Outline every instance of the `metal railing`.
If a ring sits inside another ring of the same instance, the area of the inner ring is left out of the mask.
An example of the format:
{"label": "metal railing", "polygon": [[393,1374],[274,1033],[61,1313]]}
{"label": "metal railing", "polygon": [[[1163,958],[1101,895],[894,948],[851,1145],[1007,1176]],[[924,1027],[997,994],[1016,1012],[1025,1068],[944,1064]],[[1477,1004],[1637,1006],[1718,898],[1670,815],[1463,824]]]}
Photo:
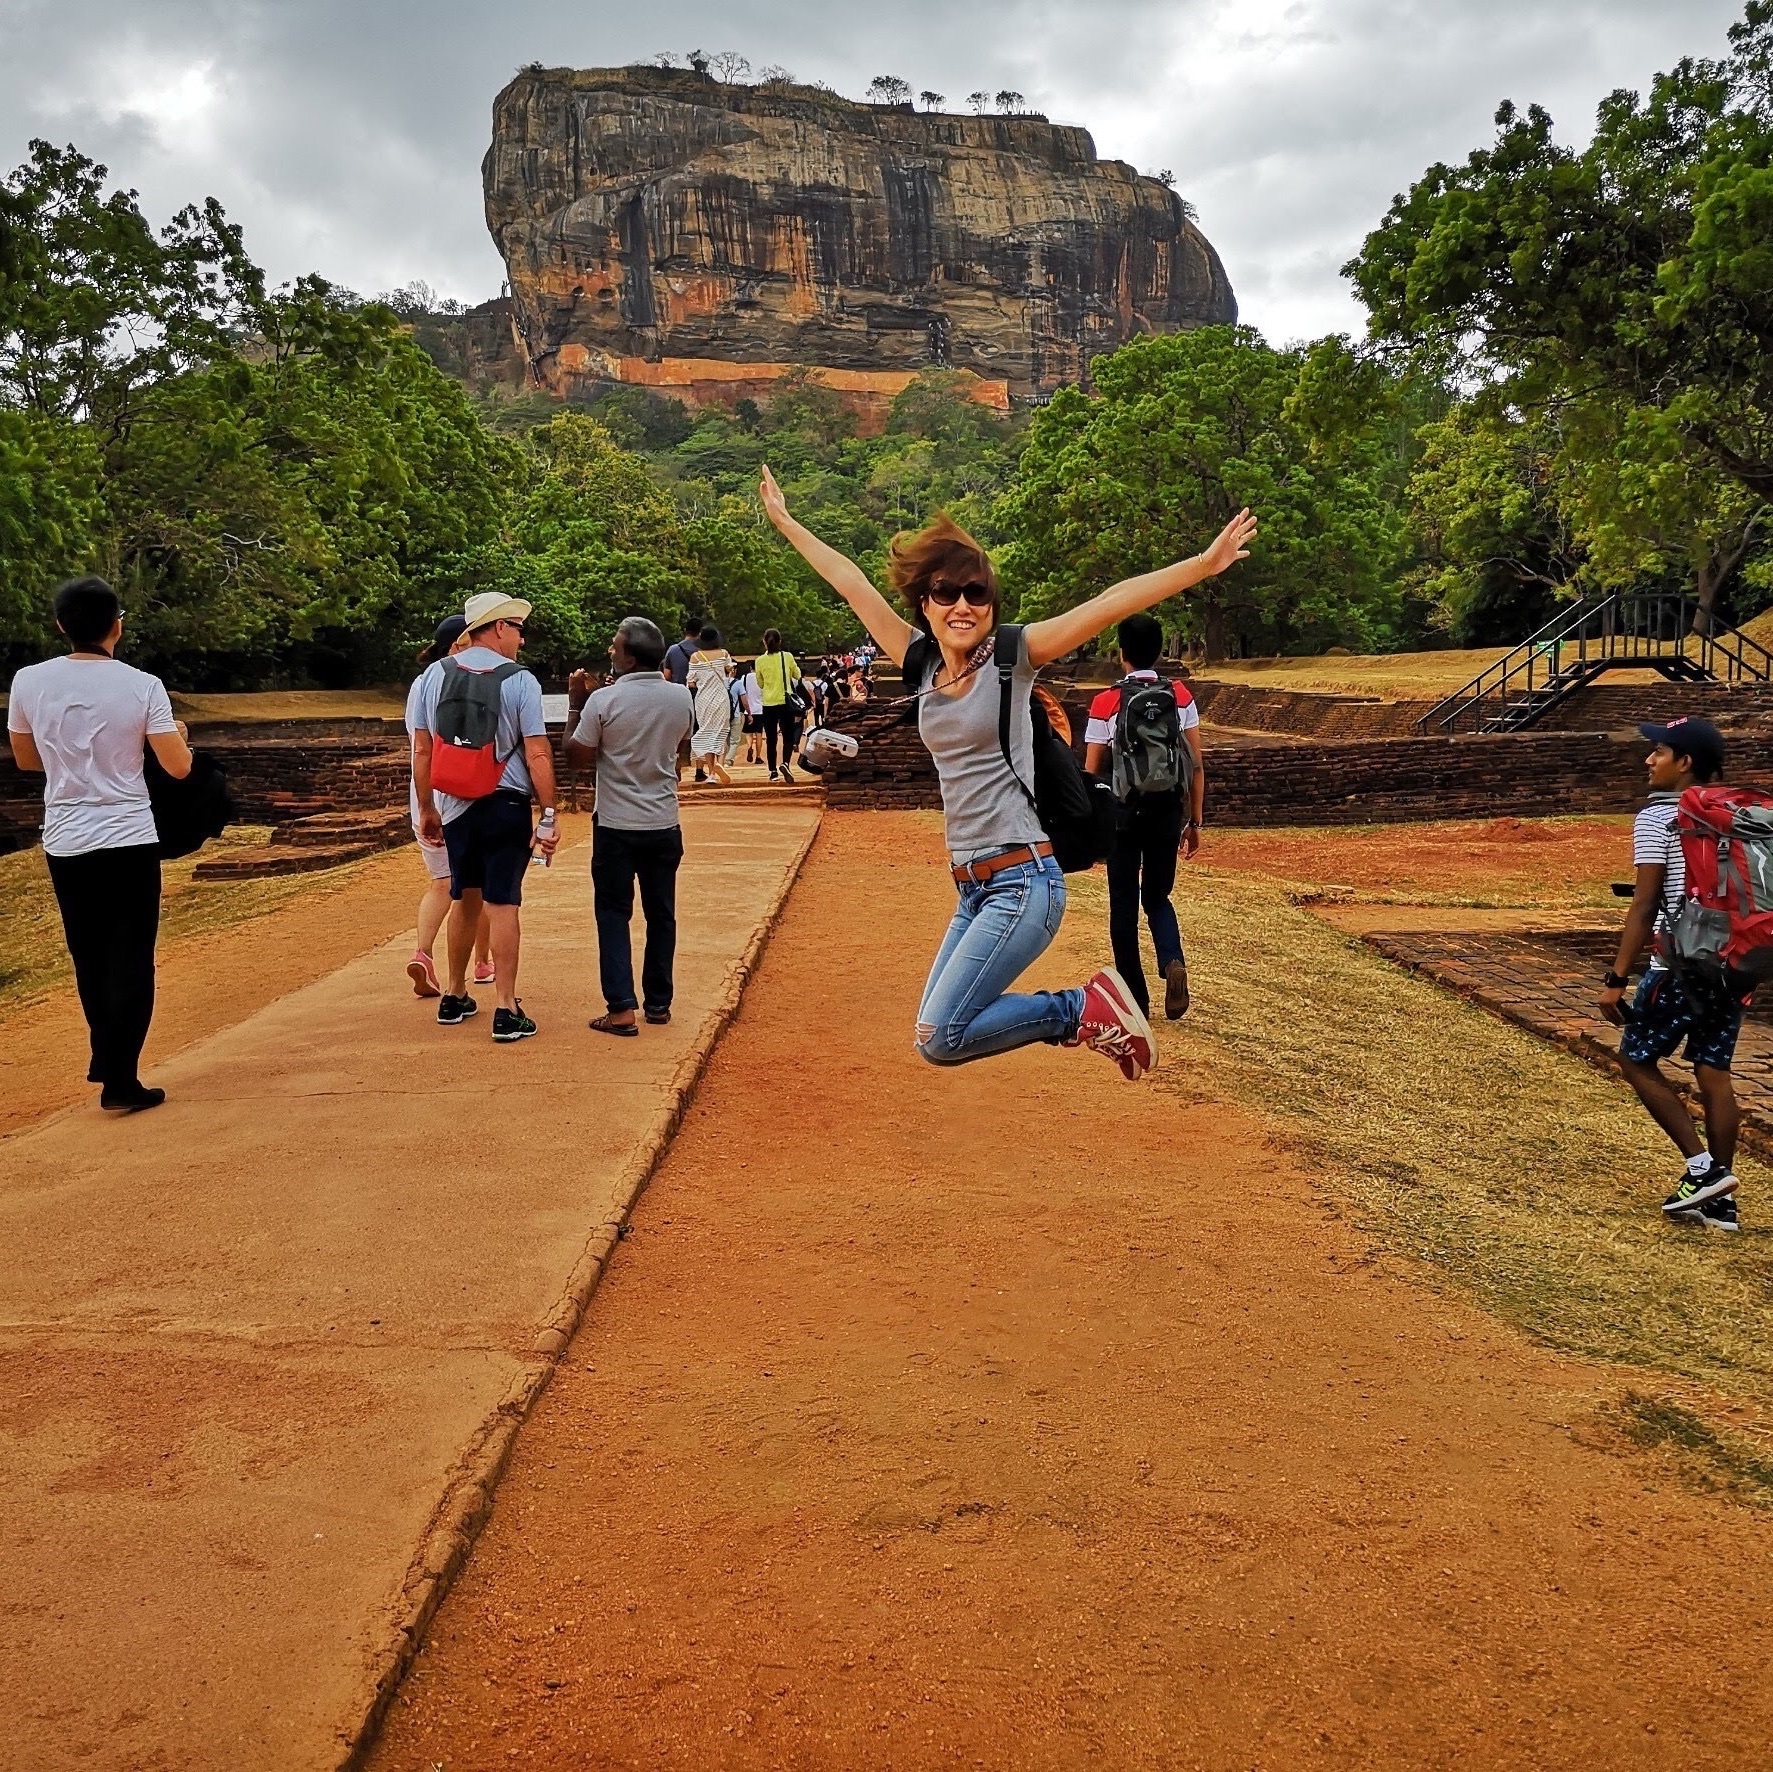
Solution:
{"label": "metal railing", "polygon": [[1699,605],[1692,593],[1615,593],[1580,603],[1561,612],[1529,638],[1433,708],[1415,724],[1422,733],[1492,732],[1524,729],[1571,694],[1613,668],[1649,668],[1674,681],[1773,682],[1773,653],[1738,629],[1714,621],[1709,633],[1692,632]]}

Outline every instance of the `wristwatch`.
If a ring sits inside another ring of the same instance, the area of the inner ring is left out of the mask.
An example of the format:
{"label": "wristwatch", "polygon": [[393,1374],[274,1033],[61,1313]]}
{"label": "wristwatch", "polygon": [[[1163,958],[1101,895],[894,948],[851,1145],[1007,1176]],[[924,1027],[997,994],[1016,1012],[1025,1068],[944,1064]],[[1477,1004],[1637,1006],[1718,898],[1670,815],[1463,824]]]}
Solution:
{"label": "wristwatch", "polygon": [[1629,983],[1629,979],[1610,969],[1604,974],[1603,983],[1606,989],[1625,989]]}

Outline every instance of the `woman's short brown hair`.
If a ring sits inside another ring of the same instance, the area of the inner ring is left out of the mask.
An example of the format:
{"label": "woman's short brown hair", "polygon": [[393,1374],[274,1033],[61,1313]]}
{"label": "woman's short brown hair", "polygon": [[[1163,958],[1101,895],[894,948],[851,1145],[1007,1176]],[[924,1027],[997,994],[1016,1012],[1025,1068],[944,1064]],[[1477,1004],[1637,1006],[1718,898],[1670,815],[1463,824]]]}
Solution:
{"label": "woman's short brown hair", "polygon": [[888,579],[891,586],[907,602],[916,625],[928,631],[923,605],[932,584],[986,584],[990,589],[994,623],[999,611],[1001,597],[996,573],[986,549],[944,511],[921,531],[899,533],[890,544],[888,555]]}

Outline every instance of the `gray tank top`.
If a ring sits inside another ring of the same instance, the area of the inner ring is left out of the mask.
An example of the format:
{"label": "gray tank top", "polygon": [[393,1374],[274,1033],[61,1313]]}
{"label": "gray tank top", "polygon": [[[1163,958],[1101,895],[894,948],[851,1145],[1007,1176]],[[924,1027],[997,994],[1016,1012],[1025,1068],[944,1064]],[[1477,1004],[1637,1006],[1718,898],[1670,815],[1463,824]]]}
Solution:
{"label": "gray tank top", "polygon": [[[988,660],[968,682],[964,693],[953,697],[934,692],[923,695],[918,704],[920,734],[936,765],[944,806],[946,847],[956,865],[1010,847],[1044,841],[1046,836],[1017,776],[1033,790],[1033,734],[1028,699],[1036,674],[1023,651],[1013,673],[1010,739],[1016,774],[1006,765],[999,742],[1000,685],[995,661]],[[916,688],[929,689],[939,657]]]}

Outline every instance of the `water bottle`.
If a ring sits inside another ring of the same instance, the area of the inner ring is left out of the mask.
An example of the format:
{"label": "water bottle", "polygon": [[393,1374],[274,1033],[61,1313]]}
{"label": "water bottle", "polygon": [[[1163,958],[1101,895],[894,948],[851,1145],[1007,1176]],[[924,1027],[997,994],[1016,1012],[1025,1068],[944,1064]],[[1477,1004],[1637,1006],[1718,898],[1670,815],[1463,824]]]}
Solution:
{"label": "water bottle", "polygon": [[557,822],[555,808],[547,807],[544,811],[537,827],[531,850],[532,859],[539,860],[544,867],[551,867],[552,857],[552,844],[557,834]]}

